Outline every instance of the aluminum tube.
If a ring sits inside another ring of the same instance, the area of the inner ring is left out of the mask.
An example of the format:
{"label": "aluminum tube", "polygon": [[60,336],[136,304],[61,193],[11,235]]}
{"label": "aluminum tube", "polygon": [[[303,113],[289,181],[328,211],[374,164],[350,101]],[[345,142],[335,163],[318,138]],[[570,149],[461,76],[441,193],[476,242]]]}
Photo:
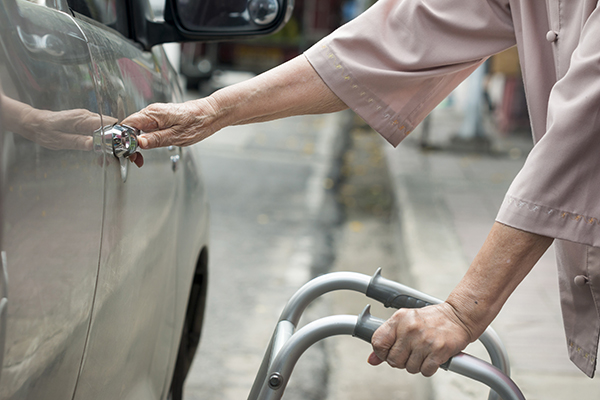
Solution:
{"label": "aluminum tube", "polygon": [[363,274],[352,272],[334,272],[314,278],[299,289],[289,300],[280,316],[280,321],[285,320],[290,321],[296,327],[304,310],[313,300],[326,293],[337,290],[352,290],[365,294],[370,281],[371,277]]}
{"label": "aluminum tube", "polygon": [[275,333],[274,333],[269,343],[258,371],[256,375],[252,386],[248,396],[246,400],[257,400],[262,386],[266,380],[267,373],[271,363],[271,354],[273,346],[275,339]]}
{"label": "aluminum tube", "polygon": [[281,349],[294,333],[295,327],[291,322],[284,320],[278,323],[274,336],[272,348],[270,358],[270,365],[272,364],[276,356]]}
{"label": "aluminum tube", "polygon": [[[280,317],[279,322],[269,344],[247,400],[257,400],[262,383],[266,381],[266,374],[274,358],[273,352],[275,348],[279,349],[284,336],[289,335],[290,327],[292,335],[296,327],[303,312],[310,303],[320,296],[326,293],[337,290],[352,290],[365,294],[370,281],[370,277],[366,275],[352,272],[334,272],[313,279],[298,289],[286,305]],[[284,335],[283,331],[279,331],[280,325],[283,321],[287,322]]]}
{"label": "aluminum tube", "polygon": [[257,400],[277,400],[281,399],[294,367],[300,357],[310,346],[323,339],[331,336],[340,335],[352,335],[354,331],[358,318],[355,316],[341,315],[322,318],[311,323],[298,330],[285,344],[274,359],[260,392]]}
{"label": "aluminum tube", "polygon": [[502,400],[525,400],[525,397],[517,386],[510,378],[495,367],[488,363],[464,353],[460,353],[452,358],[449,365],[448,370],[481,382],[488,386],[501,396]]}
{"label": "aluminum tube", "polygon": [[[484,345],[490,357],[492,364],[503,372],[505,375],[510,377],[510,365],[508,355],[503,343],[497,333],[489,326],[479,338],[479,341]],[[499,400],[498,394],[493,390],[491,390],[488,397],[488,400]]]}

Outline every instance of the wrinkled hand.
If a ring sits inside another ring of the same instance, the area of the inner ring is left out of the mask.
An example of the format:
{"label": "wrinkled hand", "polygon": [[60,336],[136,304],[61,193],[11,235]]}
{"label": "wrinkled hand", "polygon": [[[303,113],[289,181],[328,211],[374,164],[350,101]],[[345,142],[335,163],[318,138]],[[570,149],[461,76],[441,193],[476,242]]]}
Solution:
{"label": "wrinkled hand", "polygon": [[215,105],[207,98],[181,103],[155,103],[138,112],[127,117],[122,123],[139,129],[142,133],[139,138],[139,144],[141,148],[146,149],[173,145],[178,146],[188,146],[203,140],[219,130],[215,123],[217,113]]}
{"label": "wrinkled hand", "polygon": [[391,366],[397,368],[405,368],[410,373],[415,374],[420,372],[425,376],[431,376],[438,370],[439,366],[461,351],[473,340],[470,329],[463,323],[452,306],[447,302],[419,309],[400,309],[374,333],[372,340],[373,352],[369,357],[368,362],[373,365],[378,365],[385,361]]}

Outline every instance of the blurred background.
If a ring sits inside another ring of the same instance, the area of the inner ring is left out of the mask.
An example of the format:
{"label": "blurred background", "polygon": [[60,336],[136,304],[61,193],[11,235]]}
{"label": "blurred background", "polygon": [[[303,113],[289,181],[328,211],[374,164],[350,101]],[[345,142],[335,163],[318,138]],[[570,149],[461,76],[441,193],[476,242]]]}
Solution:
{"label": "blurred background", "polygon": [[[372,275],[378,267],[383,268],[383,275],[443,299],[463,275],[488,233],[504,194],[532,147],[528,116],[516,48],[492,57],[454,92],[395,150],[351,111],[327,115],[297,117],[279,121],[228,128],[194,147],[202,156],[204,173],[211,204],[211,242],[209,299],[201,345],[186,384],[186,399],[242,399],[247,395],[279,315],[289,297],[305,282],[325,272],[349,270]],[[574,384],[580,399],[600,395],[600,384],[583,376],[568,361],[562,327],[552,249],[515,293],[493,325],[507,345],[515,379],[528,399],[572,399]],[[374,2],[365,0],[296,0],[292,19],[279,33],[255,40],[168,45],[168,54],[181,76],[188,100],[204,96],[222,87],[247,79],[297,56],[327,34],[367,9]],[[486,399],[486,387],[442,371],[430,380],[383,366],[372,368],[365,363],[371,346],[352,338],[334,338],[312,347],[300,360],[284,398],[309,400],[408,399]],[[359,314],[369,300],[354,293],[336,293],[325,296],[310,306],[302,323],[328,314]],[[392,312],[374,304],[374,314],[384,319]],[[468,351],[485,358],[481,348],[474,344]]]}

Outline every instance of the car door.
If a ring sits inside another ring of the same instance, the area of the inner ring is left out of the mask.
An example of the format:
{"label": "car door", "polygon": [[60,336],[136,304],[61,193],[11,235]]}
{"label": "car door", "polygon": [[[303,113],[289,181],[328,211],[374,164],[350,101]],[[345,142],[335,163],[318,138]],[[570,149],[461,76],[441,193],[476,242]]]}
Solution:
{"label": "car door", "polygon": [[[176,182],[181,182],[178,167],[180,148],[164,148],[142,152],[146,163],[140,169],[126,160],[113,158],[106,164],[104,221],[98,285],[89,337],[75,399],[107,398],[112,399],[160,399],[166,391],[170,376],[175,330],[175,310],[176,214],[179,202]],[[160,46],[146,53],[111,27],[121,24],[118,4],[114,0],[86,2],[88,9],[75,9],[75,18],[87,38],[100,91],[101,111],[105,120],[121,121],[124,117],[154,102],[176,101],[170,82],[177,80]]]}
{"label": "car door", "polygon": [[104,156],[91,151],[92,132],[102,125],[99,109],[101,103],[96,95],[93,67],[85,38],[69,14],[60,11],[61,1],[31,2],[20,0],[0,0],[0,199],[2,271],[0,275],[0,291],[6,299],[0,320],[0,340],[4,339],[0,377],[0,399],[72,399],[83,355],[96,285],[101,239],[104,179]]}

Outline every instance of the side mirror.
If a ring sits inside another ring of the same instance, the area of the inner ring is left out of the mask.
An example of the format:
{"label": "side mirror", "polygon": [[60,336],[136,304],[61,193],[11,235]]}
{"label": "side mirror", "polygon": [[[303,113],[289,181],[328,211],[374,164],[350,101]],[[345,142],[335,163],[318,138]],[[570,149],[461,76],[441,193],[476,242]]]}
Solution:
{"label": "side mirror", "polygon": [[273,33],[283,26],[290,18],[293,10],[294,0],[166,0],[164,16],[164,21],[154,20],[148,9],[147,0],[133,0],[134,5],[133,25],[134,39],[148,49],[157,44],[173,42],[209,41],[259,36]]}

